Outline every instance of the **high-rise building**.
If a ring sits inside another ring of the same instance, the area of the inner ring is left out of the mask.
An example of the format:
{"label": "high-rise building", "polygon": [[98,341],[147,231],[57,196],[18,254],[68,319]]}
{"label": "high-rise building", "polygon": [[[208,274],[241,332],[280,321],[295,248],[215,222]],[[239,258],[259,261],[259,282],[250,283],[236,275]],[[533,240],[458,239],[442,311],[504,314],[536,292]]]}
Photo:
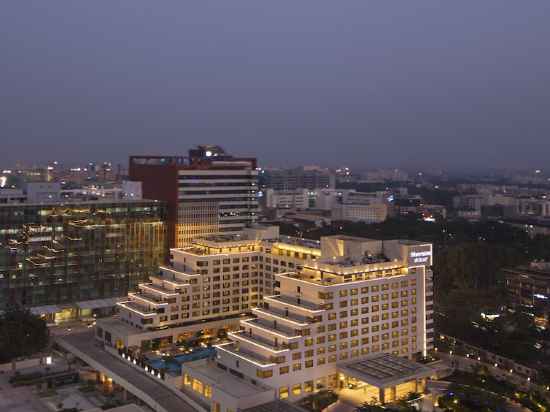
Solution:
{"label": "high-rise building", "polygon": [[47,316],[48,320],[58,322],[68,318],[91,316],[93,309],[113,308],[117,300],[133,290],[151,274],[166,257],[165,207],[161,202],[140,200],[136,201],[121,200],[117,201],[103,201],[7,204],[0,205],[0,309],[12,304],[28,307],[36,314]]}
{"label": "high-rise building", "polygon": [[322,238],[320,242],[278,236],[276,228],[258,226],[237,235],[196,239],[191,247],[172,250],[172,266],[163,267],[125,301],[120,303],[120,318],[98,321],[96,337],[108,345],[114,346],[129,359],[143,359],[148,350],[170,347],[174,343],[185,343],[197,336],[220,336],[219,329],[228,330],[229,340],[216,346],[216,357],[180,363],[176,376],[169,376],[149,364],[144,366],[168,385],[174,385],[212,410],[243,410],[278,399],[295,401],[320,389],[332,389],[344,397],[389,402],[422,389],[431,370],[413,361],[418,356],[424,356],[433,344],[432,244],[406,240],[376,240],[337,235]]}
{"label": "high-rise building", "polygon": [[[432,252],[431,244],[399,240],[380,241],[343,236],[331,236],[321,240],[321,258],[304,266],[301,271],[278,274],[279,294],[264,298],[262,306],[252,310],[256,318],[240,320],[241,330],[229,333],[231,342],[218,345],[215,363],[204,360],[182,364],[184,391],[206,398],[199,388],[209,387],[208,398],[214,410],[239,409],[266,401],[262,395],[270,388],[276,398],[294,401],[320,389],[327,388],[339,392],[342,399],[373,399],[382,403],[391,402],[413,392],[422,392],[427,378],[433,371],[413,361],[416,355],[425,355],[431,341],[427,331],[432,329],[430,320],[432,311],[427,294]],[[248,396],[227,396],[228,387],[245,383],[260,386]]]}
{"label": "high-rise building", "polygon": [[168,234],[170,247],[183,247],[190,244],[193,239],[215,234],[224,234],[235,233],[256,221],[258,212],[257,187],[257,163],[255,158],[243,158],[231,156],[218,146],[203,145],[189,151],[188,157],[178,156],[130,156],[129,174],[131,180],[142,182],[142,193],[144,198],[162,200],[168,204]]}

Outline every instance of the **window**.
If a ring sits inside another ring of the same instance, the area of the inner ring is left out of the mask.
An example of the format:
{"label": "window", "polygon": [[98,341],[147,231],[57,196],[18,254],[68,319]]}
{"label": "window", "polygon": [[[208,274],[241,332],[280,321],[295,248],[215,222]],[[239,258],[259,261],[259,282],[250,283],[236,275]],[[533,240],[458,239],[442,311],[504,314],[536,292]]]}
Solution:
{"label": "window", "polygon": [[292,394],[297,396],[301,394],[301,384],[296,384],[292,386]]}
{"label": "window", "polygon": [[279,388],[279,398],[282,399],[287,399],[289,395],[288,388],[287,386],[284,386]]}
{"label": "window", "polygon": [[269,378],[273,376],[273,370],[265,370],[263,371],[259,369],[257,369],[257,377],[262,378]]}
{"label": "window", "polygon": [[280,375],[287,374],[289,371],[289,366],[283,366],[285,367],[280,367],[279,369],[279,373]]}
{"label": "window", "polygon": [[293,371],[296,371],[301,370],[301,363],[294,363],[293,366]]}
{"label": "window", "polygon": [[305,367],[308,368],[314,367],[313,366],[313,360],[308,360],[306,361],[305,362]]}

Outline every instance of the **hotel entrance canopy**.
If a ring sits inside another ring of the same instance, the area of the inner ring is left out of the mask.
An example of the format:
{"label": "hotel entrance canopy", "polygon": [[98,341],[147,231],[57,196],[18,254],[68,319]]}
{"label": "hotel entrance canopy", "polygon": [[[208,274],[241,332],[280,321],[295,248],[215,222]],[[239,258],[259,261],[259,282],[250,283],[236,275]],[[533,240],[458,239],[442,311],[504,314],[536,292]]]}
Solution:
{"label": "hotel entrance canopy", "polygon": [[381,389],[392,387],[418,379],[424,379],[430,377],[433,373],[432,369],[421,364],[404,358],[389,354],[382,353],[355,361],[341,364],[337,364],[338,371],[347,376]]}

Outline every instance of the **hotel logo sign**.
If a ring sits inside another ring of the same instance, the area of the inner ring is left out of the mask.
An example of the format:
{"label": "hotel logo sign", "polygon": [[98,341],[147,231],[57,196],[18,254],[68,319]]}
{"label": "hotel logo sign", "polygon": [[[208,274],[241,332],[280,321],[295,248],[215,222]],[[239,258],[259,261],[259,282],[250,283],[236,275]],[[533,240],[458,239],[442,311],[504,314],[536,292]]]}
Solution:
{"label": "hotel logo sign", "polygon": [[427,249],[420,250],[416,249],[410,251],[409,256],[409,260],[408,264],[411,266],[420,265],[432,265],[432,253],[431,248],[427,247]]}

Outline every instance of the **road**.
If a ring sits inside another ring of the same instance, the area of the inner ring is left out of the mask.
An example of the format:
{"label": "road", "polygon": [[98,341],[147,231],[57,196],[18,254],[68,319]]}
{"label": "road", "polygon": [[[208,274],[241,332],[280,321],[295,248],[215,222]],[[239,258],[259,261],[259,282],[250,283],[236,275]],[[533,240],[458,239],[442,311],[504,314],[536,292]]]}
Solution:
{"label": "road", "polygon": [[[120,359],[103,350],[99,343],[95,340],[92,332],[87,331],[58,337],[57,342],[63,347],[94,368],[104,373],[121,386],[159,412],[197,412],[194,408],[156,379],[135,369]],[[151,399],[146,399],[143,394],[147,395]]]}

